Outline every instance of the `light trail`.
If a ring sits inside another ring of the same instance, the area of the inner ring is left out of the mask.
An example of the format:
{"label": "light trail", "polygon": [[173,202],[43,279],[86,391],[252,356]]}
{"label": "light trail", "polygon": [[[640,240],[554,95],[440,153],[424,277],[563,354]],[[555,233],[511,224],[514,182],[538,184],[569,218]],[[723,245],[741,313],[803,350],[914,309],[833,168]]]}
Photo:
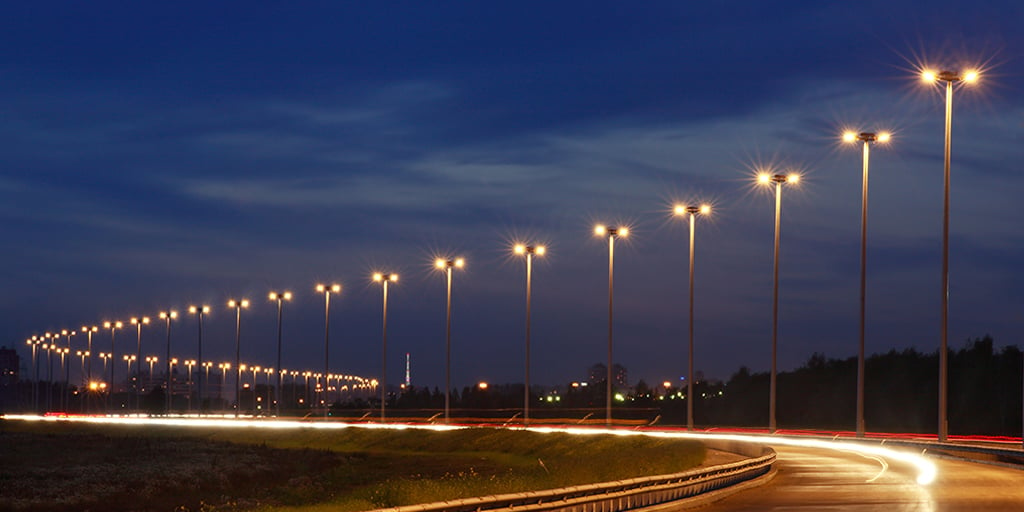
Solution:
{"label": "light trail", "polygon": [[[731,441],[769,445],[780,445],[815,448],[856,453],[868,458],[896,460],[915,467],[917,471],[916,483],[923,486],[931,484],[937,477],[937,466],[921,454],[875,445],[846,441],[815,439],[803,439],[768,435],[670,431],[645,431],[571,427],[513,427],[512,430],[522,430],[540,433],[565,433],[575,435],[591,435],[646,436],[666,438]],[[226,416],[179,416],[155,418],[139,416],[132,417],[96,416],[72,416],[3,415],[1,419],[46,422],[76,422],[94,424],[149,426],[156,425],[182,427],[251,428],[264,428],[269,430],[308,429],[338,430],[352,428],[387,429],[395,430],[416,429],[436,431],[445,431],[466,428],[480,428],[456,425],[386,424],[374,423],[349,423],[319,420],[315,421],[235,418]],[[883,473],[889,466],[884,460],[879,460],[883,465]]]}

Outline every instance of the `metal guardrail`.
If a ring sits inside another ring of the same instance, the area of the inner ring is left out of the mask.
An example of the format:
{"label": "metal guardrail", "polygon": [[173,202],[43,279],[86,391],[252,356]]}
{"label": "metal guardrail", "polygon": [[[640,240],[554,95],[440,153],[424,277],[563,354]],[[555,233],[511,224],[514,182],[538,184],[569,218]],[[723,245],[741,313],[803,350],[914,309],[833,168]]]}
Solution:
{"label": "metal guardrail", "polygon": [[761,456],[737,462],[673,474],[637,478],[539,491],[497,495],[381,509],[373,512],[470,512],[500,510],[512,510],[530,512],[553,511],[582,512],[615,512],[655,505],[690,497],[736,484],[769,473],[776,459],[775,451],[765,448]]}

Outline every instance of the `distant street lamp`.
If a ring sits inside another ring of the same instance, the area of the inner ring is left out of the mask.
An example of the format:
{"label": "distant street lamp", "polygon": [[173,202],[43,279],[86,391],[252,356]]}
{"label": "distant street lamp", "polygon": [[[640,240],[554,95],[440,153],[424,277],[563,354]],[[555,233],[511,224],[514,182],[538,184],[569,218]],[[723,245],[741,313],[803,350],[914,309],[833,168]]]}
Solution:
{"label": "distant street lamp", "polygon": [[266,383],[267,391],[265,395],[267,398],[267,402],[265,408],[264,416],[270,416],[271,412],[272,412],[271,407],[273,403],[271,391],[271,376],[275,374],[274,368],[264,368],[263,371],[265,375],[266,379]]}
{"label": "distant street lamp", "polygon": [[525,324],[525,343],[524,410],[523,417],[525,426],[529,426],[530,382],[530,352],[531,330],[531,310],[532,288],[532,265],[534,255],[539,256],[543,256],[546,252],[546,247],[542,245],[532,245],[516,244],[513,248],[513,252],[518,255],[524,255],[526,262],[526,289]]}
{"label": "distant street lamp", "polygon": [[131,387],[131,371],[132,363],[136,361],[137,357],[131,354],[124,354],[122,359],[125,361],[127,374],[126,375],[126,385],[129,390]]}
{"label": "distant street lamp", "polygon": [[253,398],[253,404],[252,415],[255,417],[257,414],[257,374],[263,369],[259,366],[250,366],[249,369],[253,374],[252,394]]}
{"label": "distant street lamp", "polygon": [[193,379],[193,369],[197,362],[195,359],[183,361],[187,369],[186,381],[187,383],[188,391],[187,408],[189,414],[192,410],[192,397],[193,385],[192,387]]}
{"label": "distant street lamp", "polygon": [[608,362],[606,380],[606,425],[610,427],[612,423],[612,401],[613,347],[613,306],[614,242],[617,237],[627,237],[629,233],[628,227],[622,226],[614,228],[610,228],[603,225],[597,225],[594,230],[595,235],[608,238],[608,284],[608,309],[609,313],[608,320]]}
{"label": "distant street lamp", "polygon": [[35,413],[39,413],[39,377],[38,356],[37,351],[42,341],[37,335],[33,335],[31,339],[26,340],[26,343],[30,346],[32,357],[33,379],[32,399],[33,409]]}
{"label": "distant street lamp", "polygon": [[[94,333],[98,332],[99,327],[95,326],[82,326],[80,330],[87,334],[87,351],[91,353],[93,352],[92,342],[92,338]],[[91,357],[88,358],[89,363],[87,366],[87,382],[92,382],[92,363]]]}
{"label": "distant street lamp", "polygon": [[[798,183],[800,178],[798,174],[792,173],[787,175],[760,173],[758,177],[758,183],[765,185],[774,184],[776,197],[773,269],[772,352],[770,384],[769,431],[774,434],[776,430],[777,363],[778,304],[780,229],[782,190],[782,183],[794,184]],[[692,396],[687,399],[692,400]]]}
{"label": "distant street lamp", "polygon": [[154,364],[158,362],[158,356],[148,356],[144,359],[149,365],[148,382],[148,386],[151,392],[154,384],[153,369]]}
{"label": "distant street lamp", "polygon": [[450,400],[451,394],[450,377],[451,363],[450,359],[451,353],[451,326],[452,304],[452,268],[463,268],[465,263],[463,258],[447,259],[438,258],[435,262],[435,268],[445,271],[447,284],[446,319],[446,363],[445,386],[445,408],[444,415],[446,424],[450,422]]}
{"label": "distant street lamp", "polygon": [[[189,313],[197,315],[198,324],[197,327],[198,331],[197,346],[197,357],[200,364],[207,364],[203,362],[203,322],[205,314],[210,313],[210,307],[206,305],[197,306],[193,305],[189,307]],[[204,385],[208,380],[208,372],[205,380],[201,374],[199,380],[198,393],[199,409],[201,415],[203,408]]]}
{"label": "distant street lamp", "polygon": [[241,406],[240,400],[241,382],[240,343],[240,327],[241,309],[249,307],[249,301],[245,299],[238,300],[232,299],[228,302],[228,307],[236,309],[236,356],[235,360],[236,376],[235,383],[236,391],[235,400],[236,404],[235,411],[235,417],[237,418],[239,414]]}
{"label": "distant street lamp", "polygon": [[[113,357],[113,353],[107,353],[101,352],[97,355],[103,360],[103,367],[100,375],[105,375],[106,371],[106,366],[109,359],[112,367],[114,364]],[[108,395],[106,396],[108,413],[110,413],[110,405],[109,400],[113,390],[113,384],[111,384],[106,386],[102,385],[97,389],[101,390],[106,389],[108,390]]]}
{"label": "distant street lamp", "polygon": [[[284,292],[269,292],[269,299],[277,302],[277,366],[279,369],[282,365],[282,327],[283,301],[289,301],[293,298],[291,292],[286,291]],[[279,375],[277,381],[277,387],[274,395],[277,399],[275,400],[276,404],[275,411],[277,416],[280,417],[280,396],[283,377]]]}
{"label": "distant street lamp", "polygon": [[70,360],[65,366],[64,356],[68,356],[71,351],[71,338],[76,335],[76,331],[72,329],[73,330],[62,330],[61,335],[66,336],[66,346],[61,349],[62,355],[61,363],[65,374],[64,386],[62,394],[62,409],[66,411],[70,406],[71,397],[70,396]]}
{"label": "distant street lamp", "polygon": [[[137,327],[137,350],[135,360],[142,361],[141,348],[141,330],[143,325],[147,325],[151,322],[149,317],[141,317],[143,318],[132,317],[129,322]],[[137,378],[136,380],[135,393],[135,402],[136,410],[141,410],[141,399],[139,387],[141,386],[141,379]]]}
{"label": "distant street lamp", "polygon": [[166,328],[166,356],[167,368],[165,393],[166,395],[166,406],[165,413],[170,414],[172,407],[172,367],[173,365],[171,355],[171,321],[178,317],[177,311],[171,310],[160,311],[158,315],[160,319],[165,320]]}
{"label": "distant street lamp", "polygon": [[694,428],[693,417],[694,395],[693,387],[694,381],[694,308],[695,297],[694,290],[695,242],[695,221],[697,214],[708,215],[711,211],[710,205],[705,204],[700,206],[677,205],[674,209],[675,215],[680,216],[684,215],[688,216],[689,226],[689,325],[688,367],[687,380],[687,427],[691,432]]}
{"label": "distant street lamp", "polygon": [[222,372],[222,379],[220,385],[218,389],[218,401],[223,399],[223,389],[226,382],[226,374],[227,370],[231,369],[231,363],[227,362],[217,364],[219,368]]}
{"label": "distant street lamp", "polygon": [[[319,283],[316,287],[316,291],[324,294],[325,300],[325,330],[324,353],[324,375],[329,375],[329,336],[330,314],[330,296],[332,292],[336,294],[341,292],[341,285],[337,284],[325,285]],[[324,405],[324,417],[327,418],[329,414],[329,405],[327,391],[326,381],[323,389]]]}
{"label": "distant street lamp", "polygon": [[862,142],[862,204],[861,227],[860,276],[860,312],[857,381],[856,432],[857,437],[863,437],[865,433],[864,403],[865,399],[865,331],[866,309],[866,250],[867,238],[870,144],[874,142],[885,143],[890,140],[891,134],[884,132],[880,133],[868,132],[855,133],[851,131],[843,134],[843,140],[848,143]]}
{"label": "distant street lamp", "polygon": [[203,392],[203,388],[204,382],[207,386],[209,382],[209,373],[210,369],[213,365],[213,362],[209,361],[201,361],[200,365],[204,370],[202,378],[200,380],[199,392],[198,397],[200,404],[199,410],[201,415],[204,408],[203,403],[204,397]]}
{"label": "distant street lamp", "polygon": [[943,234],[941,292],[941,341],[939,355],[939,375],[938,438],[939,442],[945,442],[948,437],[948,350],[947,346],[948,332],[949,266],[950,185],[951,135],[951,127],[954,83],[963,83],[968,84],[976,82],[980,74],[973,69],[960,73],[952,71],[936,71],[926,70],[920,75],[926,83],[945,82],[945,133],[944,156],[944,189]]}
{"label": "distant street lamp", "polygon": [[383,295],[382,336],[382,358],[381,381],[381,399],[380,418],[382,423],[385,422],[385,411],[387,395],[386,386],[387,350],[387,325],[388,297],[389,283],[396,283],[399,277],[396,273],[378,273],[374,273],[372,277],[374,281],[382,284]]}
{"label": "distant street lamp", "polygon": [[[115,352],[115,338],[116,330],[123,328],[124,322],[116,321],[114,322],[105,322],[103,325],[105,329],[110,329],[111,335],[111,358]],[[115,372],[114,367],[116,366],[112,360],[110,367],[110,376],[109,391],[110,403],[108,404],[112,409],[113,405],[113,397],[115,389]]]}

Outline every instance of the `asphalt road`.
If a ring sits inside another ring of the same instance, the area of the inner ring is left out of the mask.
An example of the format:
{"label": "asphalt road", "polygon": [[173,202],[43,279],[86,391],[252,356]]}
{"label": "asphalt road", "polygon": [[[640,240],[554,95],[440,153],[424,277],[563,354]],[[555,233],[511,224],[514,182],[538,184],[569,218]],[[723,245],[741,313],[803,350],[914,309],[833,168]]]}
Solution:
{"label": "asphalt road", "polygon": [[1024,511],[1024,471],[969,462],[934,459],[938,469],[937,479],[927,486],[917,485],[915,468],[908,464],[879,457],[826,449],[785,446],[773,446],[778,455],[777,474],[770,483],[741,492],[699,509],[703,512],[748,511],[1004,511]]}

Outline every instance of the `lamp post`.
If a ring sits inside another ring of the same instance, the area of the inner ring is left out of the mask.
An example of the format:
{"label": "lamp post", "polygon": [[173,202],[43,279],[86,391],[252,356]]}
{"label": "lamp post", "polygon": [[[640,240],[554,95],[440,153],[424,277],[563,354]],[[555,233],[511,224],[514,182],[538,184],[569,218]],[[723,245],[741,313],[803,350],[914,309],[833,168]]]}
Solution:
{"label": "lamp post", "polygon": [[[80,330],[87,334],[87,351],[90,355],[93,351],[92,344],[92,338],[94,333],[98,332],[99,328],[98,326],[82,326]],[[91,354],[88,358],[88,364],[86,370],[87,375],[86,380],[89,386],[89,391],[92,391],[91,384],[93,380],[92,375],[92,361]],[[86,408],[88,409],[89,400],[86,400]]]}
{"label": "lamp post", "polygon": [[201,361],[199,364],[204,370],[202,378],[200,380],[199,392],[198,397],[200,404],[199,410],[201,415],[204,408],[203,402],[204,398],[203,392],[204,388],[204,384],[208,385],[209,381],[209,373],[210,369],[214,364],[210,361]]}
{"label": "lamp post", "polygon": [[780,237],[780,230],[782,191],[782,184],[795,184],[799,182],[799,175],[794,173],[786,175],[762,173],[758,175],[758,183],[765,185],[774,185],[776,198],[774,230],[773,283],[772,336],[772,346],[770,386],[769,423],[769,433],[775,433],[776,429],[777,364],[778,303],[779,267]]}
{"label": "lamp post", "polygon": [[[324,294],[325,300],[325,328],[324,351],[324,376],[329,375],[329,336],[330,314],[330,297],[331,293],[341,293],[341,285],[337,284],[325,285],[319,283],[316,287],[316,291]],[[329,410],[329,403],[327,400],[327,388],[325,379],[325,384],[323,388],[324,398],[324,417],[327,418]]]}
{"label": "lamp post", "polygon": [[185,360],[184,363],[187,368],[186,380],[188,392],[187,406],[187,410],[190,415],[192,411],[192,406],[193,376],[193,369],[197,362],[196,360],[192,359],[190,360]]}
{"label": "lamp post", "polygon": [[266,383],[267,391],[265,395],[267,399],[265,409],[265,415],[268,416],[271,414],[271,407],[273,404],[271,389],[271,376],[275,374],[274,368],[264,368],[263,371],[265,375],[266,379]]}
{"label": "lamp post", "polygon": [[525,370],[524,381],[524,405],[523,420],[524,426],[529,426],[530,382],[530,357],[531,323],[532,279],[532,264],[534,256],[543,256],[546,252],[546,247],[542,245],[532,245],[516,244],[513,248],[513,252],[518,255],[524,255],[526,263],[526,294],[525,317],[525,358],[524,366]]}
{"label": "lamp post", "polygon": [[257,393],[256,389],[257,385],[257,381],[256,376],[261,370],[261,366],[250,366],[249,368],[253,375],[252,385],[253,405],[252,414],[254,418],[257,413]]}
{"label": "lamp post", "polygon": [[38,399],[39,373],[37,354],[37,350],[42,340],[37,335],[33,335],[30,339],[26,340],[27,345],[31,347],[33,375],[33,381],[32,400],[33,412],[38,413],[39,411]]}
{"label": "lamp post", "polygon": [[151,388],[153,387],[154,378],[153,377],[153,368],[154,364],[158,362],[158,356],[146,356],[145,361],[149,364],[148,383],[148,387]]}
{"label": "lamp post", "polygon": [[126,386],[129,390],[131,387],[131,371],[132,363],[137,360],[137,356],[130,354],[124,354],[122,358],[126,365]]}
{"label": "lamp post", "polygon": [[[112,367],[113,365],[113,354],[101,352],[97,355],[103,360],[103,365],[101,375],[105,375],[107,363],[109,359]],[[107,408],[109,414],[109,405],[110,395],[113,389],[113,384],[107,385],[103,383],[99,383],[97,389],[101,394],[103,390],[107,390],[108,393],[106,398],[107,402]],[[89,386],[93,386],[91,382]]]}
{"label": "lamp post", "polygon": [[228,362],[218,363],[218,367],[222,372],[222,379],[220,385],[218,389],[218,400],[223,400],[223,389],[226,382],[226,374],[227,370],[231,369],[231,363]]}
{"label": "lamp post", "polygon": [[[204,315],[210,312],[210,307],[206,305],[197,306],[193,305],[189,307],[189,314],[196,314],[198,322],[197,327],[198,331],[197,338],[197,357],[200,364],[203,364],[203,352],[202,348],[203,334],[203,323]],[[198,390],[199,410],[202,413],[203,405],[204,384],[208,382],[208,378],[204,379],[200,374]]]}
{"label": "lamp post", "polygon": [[450,399],[451,393],[450,380],[451,360],[450,362],[451,350],[451,326],[452,304],[452,268],[463,268],[465,263],[463,258],[447,259],[438,258],[435,262],[435,268],[445,271],[447,284],[446,315],[446,363],[445,386],[445,408],[444,415],[446,424],[450,422]]}
{"label": "lamp post", "polygon": [[69,379],[70,361],[66,360],[68,355],[70,352],[70,348],[66,347],[58,348],[58,352],[61,357],[61,367],[64,373],[65,378],[62,392],[61,393],[61,410],[66,412],[70,405],[70,396]]}
{"label": "lamp post", "polygon": [[[277,302],[277,366],[279,369],[282,365],[282,328],[283,302],[292,300],[292,296],[291,292],[286,291],[284,292],[269,292],[269,299]],[[280,396],[283,377],[279,375],[277,381],[277,387],[274,395],[277,399],[275,400],[276,404],[275,411],[277,416],[280,417]]]}
{"label": "lamp post", "polygon": [[865,396],[865,330],[866,308],[866,250],[867,238],[869,175],[870,144],[875,142],[884,143],[888,142],[891,137],[889,133],[860,132],[862,133],[846,132],[843,136],[843,140],[848,143],[862,142],[862,202],[860,264],[860,291],[859,302],[860,310],[857,378],[856,431],[857,437],[864,437],[865,431],[864,404]]}
{"label": "lamp post", "polygon": [[171,355],[171,321],[178,317],[177,311],[171,310],[160,311],[158,315],[160,319],[165,320],[166,328],[166,352],[165,356],[167,361],[166,386],[165,388],[166,400],[165,414],[170,414],[172,406],[172,367],[173,365]]}
{"label": "lamp post", "polygon": [[939,359],[938,441],[945,442],[948,436],[948,351],[947,347],[948,333],[949,266],[950,185],[951,133],[954,83],[974,83],[979,79],[978,71],[971,70],[960,73],[946,70],[938,72],[927,70],[920,75],[926,83],[945,82],[945,132],[944,155],[944,192],[941,297],[941,335]]}
{"label": "lamp post", "polygon": [[240,385],[241,379],[240,346],[240,327],[241,309],[249,307],[249,301],[245,299],[238,300],[232,299],[228,301],[228,307],[236,309],[236,355],[235,362],[236,374],[235,385],[236,391],[235,400],[236,404],[235,411],[235,417],[237,418],[239,414],[241,405],[240,400],[240,393],[241,389]]}
{"label": "lamp post", "polygon": [[386,417],[385,412],[387,395],[386,386],[387,350],[387,325],[388,297],[389,283],[397,283],[399,276],[395,273],[379,273],[374,273],[372,277],[374,281],[382,284],[383,309],[382,320],[382,357],[381,380],[381,404],[380,408],[381,422],[385,422]]}
{"label": "lamp post", "polygon": [[[115,352],[115,344],[116,330],[124,327],[123,322],[117,321],[113,322],[104,322],[103,326],[106,329],[110,329],[111,335],[111,348],[110,354],[111,358]],[[115,365],[112,360],[110,367],[109,397],[110,399],[109,407],[113,407],[113,396],[115,392],[115,369],[114,371]]]}
{"label": "lamp post", "polygon": [[710,205],[705,204],[700,206],[677,205],[674,209],[675,216],[687,215],[689,224],[689,262],[688,283],[689,289],[688,362],[687,385],[687,427],[691,432],[694,428],[693,419],[694,393],[693,389],[694,379],[694,322],[695,298],[694,287],[695,249],[695,220],[698,213],[704,215],[710,214],[711,210]]}
{"label": "lamp post", "polygon": [[76,353],[81,359],[81,375],[84,382],[80,392],[82,398],[80,400],[81,411],[85,412],[88,402],[88,396],[89,382],[86,378],[86,359],[90,357],[90,351],[77,350]]}
{"label": "lamp post", "polygon": [[[141,330],[143,325],[147,325],[151,322],[149,317],[141,317],[143,318],[132,317],[129,322],[137,327],[137,350],[135,358],[140,361],[142,360],[141,351]],[[139,389],[141,383],[140,379],[136,378],[135,394],[136,410],[141,410],[141,399]]]}
{"label": "lamp post", "polygon": [[62,330],[61,335],[66,337],[66,346],[61,349],[62,355],[61,364],[65,374],[64,386],[61,399],[63,404],[63,409],[66,410],[70,407],[70,383],[69,379],[70,373],[70,360],[66,366],[65,365],[64,357],[71,353],[71,338],[76,335],[76,331],[72,329],[73,330]]}
{"label": "lamp post", "polygon": [[629,236],[629,228],[623,226],[612,228],[602,225],[596,225],[594,231],[595,235],[608,238],[608,312],[608,362],[606,380],[606,425],[610,427],[612,423],[612,393],[613,339],[613,296],[614,242],[616,238]]}

